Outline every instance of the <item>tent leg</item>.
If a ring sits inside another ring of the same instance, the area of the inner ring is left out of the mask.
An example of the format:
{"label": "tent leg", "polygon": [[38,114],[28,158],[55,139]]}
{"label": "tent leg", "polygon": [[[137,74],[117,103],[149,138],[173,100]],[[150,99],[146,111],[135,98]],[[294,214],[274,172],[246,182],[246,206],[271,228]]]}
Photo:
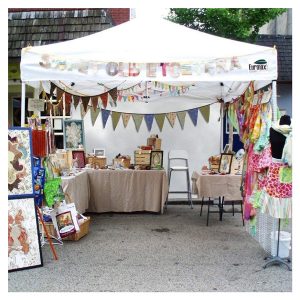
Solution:
{"label": "tent leg", "polygon": [[26,90],[26,86],[24,82],[22,82],[21,91],[21,126],[24,127],[25,125],[25,106]]}
{"label": "tent leg", "polygon": [[273,122],[276,122],[277,120],[277,82],[278,81],[274,80],[272,82],[272,99],[271,97],[272,103],[272,118]]}

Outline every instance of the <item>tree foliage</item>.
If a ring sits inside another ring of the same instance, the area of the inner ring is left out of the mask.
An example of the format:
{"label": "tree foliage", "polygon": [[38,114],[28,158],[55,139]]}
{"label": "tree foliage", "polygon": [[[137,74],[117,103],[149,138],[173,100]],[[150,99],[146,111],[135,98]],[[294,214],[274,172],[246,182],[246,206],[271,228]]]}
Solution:
{"label": "tree foliage", "polygon": [[186,26],[190,28],[223,37],[239,40],[255,40],[260,28],[271,20],[285,12],[288,9],[276,8],[267,9],[263,8],[171,8],[168,17],[169,20]]}

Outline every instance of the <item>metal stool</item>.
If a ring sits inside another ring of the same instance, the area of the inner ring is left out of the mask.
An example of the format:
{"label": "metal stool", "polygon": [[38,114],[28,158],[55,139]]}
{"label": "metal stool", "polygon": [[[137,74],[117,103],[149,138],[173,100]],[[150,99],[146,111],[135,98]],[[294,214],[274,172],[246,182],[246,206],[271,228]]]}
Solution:
{"label": "metal stool", "polygon": [[[191,192],[190,179],[188,161],[188,153],[184,150],[170,150],[168,156],[168,170],[169,188],[165,206],[166,209],[167,207],[169,195],[171,193],[181,193],[188,194],[188,201],[192,210],[193,206]],[[187,191],[170,191],[170,187],[171,179],[172,172],[176,172],[174,171],[186,172],[187,186]],[[171,166],[172,162],[174,162],[175,161],[180,161],[184,163],[184,166],[176,165]]]}

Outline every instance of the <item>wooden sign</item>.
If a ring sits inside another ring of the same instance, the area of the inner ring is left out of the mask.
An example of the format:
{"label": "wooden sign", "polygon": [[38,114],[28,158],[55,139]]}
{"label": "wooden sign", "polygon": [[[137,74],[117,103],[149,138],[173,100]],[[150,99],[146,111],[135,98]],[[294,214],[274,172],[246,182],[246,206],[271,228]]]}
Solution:
{"label": "wooden sign", "polygon": [[44,111],[44,99],[39,99],[29,98],[28,101],[28,111]]}

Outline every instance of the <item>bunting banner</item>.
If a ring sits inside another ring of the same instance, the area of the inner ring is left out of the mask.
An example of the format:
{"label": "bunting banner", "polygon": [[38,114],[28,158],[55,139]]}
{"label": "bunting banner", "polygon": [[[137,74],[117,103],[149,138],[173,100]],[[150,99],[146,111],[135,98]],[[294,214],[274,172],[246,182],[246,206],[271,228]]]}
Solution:
{"label": "bunting banner", "polygon": [[186,111],[181,111],[183,112],[177,112],[177,115],[181,128],[184,129],[185,118],[186,116]]}
{"label": "bunting banner", "polygon": [[84,107],[83,103],[81,103],[80,106],[81,119],[84,119],[85,115],[86,115],[87,111]]}
{"label": "bunting banner", "polygon": [[197,125],[198,115],[198,108],[196,108],[188,110],[188,115],[189,113],[190,118],[194,125],[195,126]]}
{"label": "bunting banner", "polygon": [[90,99],[90,97],[81,97],[82,102],[84,110],[85,110],[86,113],[87,109]]}
{"label": "bunting banner", "polygon": [[92,106],[94,111],[96,111],[96,110],[98,106],[98,96],[93,96],[95,97],[91,97]]}
{"label": "bunting banner", "polygon": [[163,125],[164,125],[165,117],[166,114],[156,114],[155,116],[156,122],[158,126],[160,131],[162,131]]}
{"label": "bunting banner", "polygon": [[210,105],[207,105],[199,108],[200,112],[202,115],[204,119],[207,123],[209,122],[210,114]]}
{"label": "bunting banner", "polygon": [[62,99],[62,97],[64,93],[65,92],[61,89],[57,87],[56,90],[56,99],[58,100]]}
{"label": "bunting banner", "polygon": [[78,96],[74,95],[73,98],[73,102],[75,110],[76,110],[80,100],[80,96]]}
{"label": "bunting banner", "polygon": [[93,127],[96,121],[96,119],[97,119],[101,109],[100,108],[96,108],[96,110],[92,109],[90,109],[91,119],[92,125]]}
{"label": "bunting banner", "polygon": [[107,107],[108,97],[108,93],[107,92],[105,93],[100,95],[100,98],[102,102],[103,107],[106,108]]}
{"label": "bunting banner", "polygon": [[117,101],[118,93],[117,88],[114,88],[109,91],[108,92],[111,97],[115,103]]}
{"label": "bunting banner", "polygon": [[168,113],[166,114],[167,120],[168,120],[171,127],[173,128],[176,120],[176,113],[174,113],[170,112],[172,113]]}
{"label": "bunting banner", "polygon": [[121,116],[121,114],[122,113],[113,111],[111,116],[112,118],[113,131],[114,130],[115,130],[118,124],[119,120]]}
{"label": "bunting banner", "polygon": [[105,128],[108,118],[110,114],[110,111],[108,110],[102,109],[101,112],[102,120],[103,128]]}
{"label": "bunting banner", "polygon": [[126,128],[130,119],[131,115],[131,114],[126,113],[122,113],[122,116],[124,128]]}
{"label": "bunting banner", "polygon": [[56,88],[56,85],[55,84],[51,82],[50,85],[50,97],[49,97],[50,99],[53,95]]}
{"label": "bunting banner", "polygon": [[150,132],[152,127],[154,116],[154,114],[145,114],[144,117],[144,119],[146,123],[148,131]]}
{"label": "bunting banner", "polygon": [[133,114],[132,116],[134,121],[137,132],[139,131],[143,118],[144,115],[140,114]]}

